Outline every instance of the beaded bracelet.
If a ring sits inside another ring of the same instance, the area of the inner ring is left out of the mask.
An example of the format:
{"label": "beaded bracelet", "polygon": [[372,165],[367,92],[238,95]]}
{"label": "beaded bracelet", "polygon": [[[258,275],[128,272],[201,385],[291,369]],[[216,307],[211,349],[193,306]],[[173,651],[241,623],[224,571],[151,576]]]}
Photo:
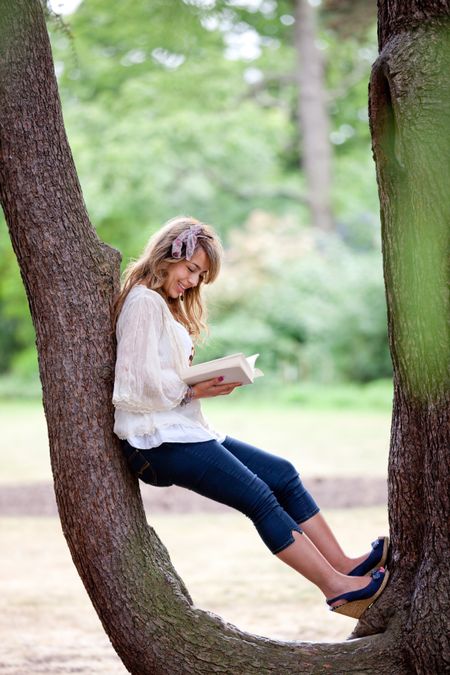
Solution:
{"label": "beaded bracelet", "polygon": [[190,385],[189,384],[185,395],[183,399],[181,400],[180,405],[186,405],[191,402],[194,398],[195,394],[193,386]]}

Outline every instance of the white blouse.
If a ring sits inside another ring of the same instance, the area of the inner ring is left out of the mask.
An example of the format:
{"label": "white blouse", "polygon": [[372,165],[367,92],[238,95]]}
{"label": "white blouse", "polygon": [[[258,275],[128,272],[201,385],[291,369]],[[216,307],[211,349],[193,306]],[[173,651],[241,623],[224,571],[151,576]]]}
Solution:
{"label": "white blouse", "polygon": [[164,442],[194,442],[212,440],[223,441],[225,437],[211,428],[202,414],[199,400],[194,400],[186,405],[179,405],[187,392],[187,386],[178,375],[188,362],[192,347],[192,341],[185,328],[174,319],[166,303],[159,293],[137,284],[129,293],[124,303],[117,322],[117,353],[113,399],[115,410],[114,432],[122,439],[126,438],[131,445],[142,449],[156,447]]}

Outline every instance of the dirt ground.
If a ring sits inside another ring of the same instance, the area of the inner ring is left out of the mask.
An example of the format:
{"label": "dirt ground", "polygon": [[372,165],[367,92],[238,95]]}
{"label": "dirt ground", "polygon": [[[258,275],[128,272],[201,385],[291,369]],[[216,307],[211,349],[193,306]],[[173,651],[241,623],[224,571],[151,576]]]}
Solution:
{"label": "dirt ground", "polygon": [[[305,478],[304,483],[322,508],[343,508],[377,506],[387,504],[387,491],[386,480],[381,478],[340,478]],[[2,485],[0,489],[0,516],[57,516],[57,509],[52,483],[42,482],[41,483]],[[141,490],[147,513],[190,513],[199,512],[214,513],[232,511],[227,507],[202,497],[191,491],[174,486],[167,488],[157,488],[147,485],[141,484]]]}
{"label": "dirt ground", "polygon": [[[0,525],[2,544],[0,557],[0,675],[66,674],[114,675],[126,672],[103,631],[73,565],[60,529],[52,483],[44,483],[0,486]],[[347,637],[353,626],[352,620],[340,616],[338,621],[323,606],[323,599],[317,589],[266,553],[250,521],[231,509],[181,488],[156,488],[141,484],[147,517],[168,547],[173,563],[187,584],[196,605],[217,613],[244,630],[282,640],[341,640]],[[304,481],[322,506],[329,509],[329,516],[343,543],[359,552],[368,544],[366,531],[376,536],[385,530],[386,485],[383,479],[310,479]],[[219,555],[205,559],[208,550],[205,542],[211,543]]]}
{"label": "dirt ground", "polygon": [[[346,639],[355,625],[352,619],[329,612],[318,589],[266,550],[250,520],[235,511],[222,512],[158,513],[147,514],[148,520],[168,549],[173,565],[185,582],[196,606],[219,615],[244,631],[280,640],[340,641]],[[86,675],[108,675],[125,674],[125,669],[109,643],[73,564],[57,517],[22,517],[0,517],[1,547],[0,558],[0,675],[44,675],[79,673]],[[325,512],[328,522],[349,555],[357,555],[365,551],[374,537],[387,531],[387,514],[385,506],[379,507],[329,510]]]}

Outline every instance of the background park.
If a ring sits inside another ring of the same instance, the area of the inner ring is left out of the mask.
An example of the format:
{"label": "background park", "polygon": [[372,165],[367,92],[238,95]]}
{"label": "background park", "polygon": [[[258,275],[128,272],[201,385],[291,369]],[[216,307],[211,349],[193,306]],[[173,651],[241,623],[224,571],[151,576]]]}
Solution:
{"label": "background park", "polygon": [[[66,130],[89,216],[99,238],[122,253],[122,268],[141,251],[148,238],[166,219],[184,212],[215,226],[225,246],[225,263],[219,280],[208,290],[210,334],[196,351],[197,362],[236,352],[261,353],[258,363],[266,377],[228,397],[205,402],[206,417],[220,430],[291,459],[318,498],[349,555],[363,552],[377,535],[388,532],[387,473],[393,389],[388,337],[378,193],[368,119],[368,80],[378,52],[375,3],[325,0],[186,0],[122,2],[113,6],[105,0],[86,0],[76,3],[54,2],[45,12]],[[1,558],[0,670],[6,673],[123,673],[127,671],[110,644],[72,562],[57,515],[33,324],[22,279],[5,223],[0,229],[0,391],[1,402],[0,497]],[[280,640],[334,641],[347,638],[355,621],[327,612],[319,591],[268,554],[246,517],[179,489],[141,487],[148,520],[168,550],[172,563],[188,588],[195,605],[219,615],[242,630]]]}

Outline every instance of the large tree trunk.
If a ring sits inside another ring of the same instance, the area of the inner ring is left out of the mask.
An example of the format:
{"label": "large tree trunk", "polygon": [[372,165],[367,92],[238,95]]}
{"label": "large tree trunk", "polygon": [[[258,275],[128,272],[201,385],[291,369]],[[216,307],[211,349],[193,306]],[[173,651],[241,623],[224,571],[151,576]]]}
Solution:
{"label": "large tree trunk", "polygon": [[324,231],[330,231],[334,229],[331,204],[331,166],[332,156],[329,135],[329,125],[322,58],[316,43],[316,13],[314,7],[306,0],[295,0],[295,45],[297,57],[298,97],[298,114],[300,130],[302,165],[304,169],[307,186],[307,202],[310,209],[312,225]]}
{"label": "large tree trunk", "polygon": [[450,670],[449,632],[448,627],[450,579],[449,530],[449,391],[448,366],[450,353],[448,323],[449,307],[447,291],[450,214],[450,1],[380,0],[379,5],[379,57],[373,68],[370,90],[370,118],[381,206],[384,270],[387,295],[390,346],[393,360],[395,392],[389,470],[389,512],[394,553],[392,582],[382,602],[396,604],[401,617],[404,646],[413,672],[440,674]]}
{"label": "large tree trunk", "polygon": [[[126,667],[134,674],[219,673],[247,675],[310,673],[406,673],[404,643],[409,654],[417,649],[418,673],[442,672],[443,658],[428,640],[432,629],[440,626],[435,607],[444,608],[438,592],[447,588],[440,525],[446,504],[438,468],[442,452],[436,422],[444,420],[439,353],[434,351],[431,363],[421,355],[419,380],[427,382],[425,399],[412,391],[398,346],[407,342],[392,343],[397,360],[393,461],[398,473],[391,472],[391,527],[396,549],[394,579],[384,596],[367,612],[359,632],[380,633],[339,644],[283,643],[246,634],[214,615],[194,607],[185,586],[170,563],[166,549],[146,520],[137,484],[124,465],[112,429],[111,395],[115,347],[111,330],[111,301],[118,282],[119,254],[100,242],[90,226],[64,130],[45,25],[39,0],[0,0],[0,102],[2,113],[0,128],[0,196],[25,285],[35,326],[56,496],[63,529],[75,564],[106,631]],[[397,312],[406,309],[392,300],[397,287],[389,251],[399,252],[396,242],[405,237],[385,215],[388,297],[394,338]],[[407,471],[421,468],[423,476],[414,485]],[[424,636],[420,635],[418,617],[425,611]],[[427,665],[427,655],[433,656],[433,671]],[[409,184],[403,171],[400,185]],[[425,515],[418,500],[423,494]],[[388,178],[390,190],[395,179]]]}

